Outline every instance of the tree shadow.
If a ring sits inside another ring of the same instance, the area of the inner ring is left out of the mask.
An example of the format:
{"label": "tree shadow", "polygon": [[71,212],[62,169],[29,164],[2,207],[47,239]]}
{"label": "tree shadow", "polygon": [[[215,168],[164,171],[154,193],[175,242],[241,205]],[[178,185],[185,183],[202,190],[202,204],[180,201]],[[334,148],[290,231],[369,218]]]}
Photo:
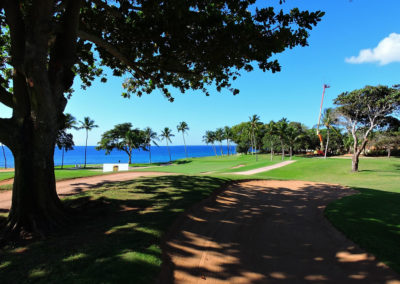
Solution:
{"label": "tree shadow", "polygon": [[32,282],[55,283],[152,283],[159,272],[162,255],[160,245],[162,236],[178,215],[195,202],[200,200],[227,182],[227,180],[209,177],[169,176],[162,176],[102,185],[100,188],[67,197],[62,202],[73,211],[73,224],[45,240],[26,240],[22,242],[10,244],[0,251],[0,278],[2,283],[28,283]]}
{"label": "tree shadow", "polygon": [[[200,206],[188,212],[185,218],[181,220],[166,242],[166,250],[172,262],[164,264],[164,270],[170,271],[161,276],[159,283],[171,283],[175,281],[182,281],[189,283],[205,280],[212,282],[225,281],[229,283],[297,283],[317,282],[340,283],[384,283],[389,280],[400,279],[396,273],[379,264],[372,258],[337,231],[323,216],[324,207],[338,197],[351,198],[356,198],[362,194],[347,197],[351,191],[338,186],[331,186],[324,184],[312,184],[301,186],[293,190],[292,186],[277,186],[270,188],[258,185],[255,181],[253,185],[246,183],[231,186],[214,200],[207,200]],[[393,229],[395,224],[384,218],[383,221],[388,227],[376,229]],[[363,216],[355,214],[354,224]],[[399,216],[394,214],[392,221]]]}

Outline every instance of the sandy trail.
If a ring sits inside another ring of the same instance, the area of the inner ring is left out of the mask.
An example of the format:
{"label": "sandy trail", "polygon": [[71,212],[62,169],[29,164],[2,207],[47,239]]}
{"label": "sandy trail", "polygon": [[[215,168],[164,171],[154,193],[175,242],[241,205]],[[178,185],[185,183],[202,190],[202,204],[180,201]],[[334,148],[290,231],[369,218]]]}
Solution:
{"label": "sandy trail", "polygon": [[247,175],[251,175],[255,174],[272,170],[278,168],[283,167],[287,165],[295,162],[295,160],[290,160],[292,161],[287,161],[279,163],[273,165],[255,169],[246,171],[237,172],[233,172],[230,174]]}
{"label": "sandy trail", "polygon": [[234,184],[215,198],[211,198],[197,205],[175,225],[175,229],[168,238],[165,249],[173,264],[165,262],[160,283],[237,283],[391,283],[400,283],[398,275],[359,248],[330,225],[323,215],[323,210],[327,204],[336,199],[354,193],[354,191],[335,185],[298,181],[251,181]]}
{"label": "sandy trail", "polygon": [[[171,175],[170,173],[158,172],[123,172],[119,173],[104,175],[95,176],[65,180],[57,182],[57,192],[60,197],[78,193],[84,191],[97,187],[105,183],[113,182],[124,181],[147,176],[152,176]],[[12,191],[5,191],[0,193],[0,212],[8,212],[11,206]]]}

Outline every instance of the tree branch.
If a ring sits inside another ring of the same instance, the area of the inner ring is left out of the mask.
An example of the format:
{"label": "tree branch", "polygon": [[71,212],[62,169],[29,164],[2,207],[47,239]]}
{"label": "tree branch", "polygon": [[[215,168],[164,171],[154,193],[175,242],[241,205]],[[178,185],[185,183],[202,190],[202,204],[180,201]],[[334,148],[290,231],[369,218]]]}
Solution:
{"label": "tree branch", "polygon": [[23,62],[24,62],[25,44],[25,30],[23,18],[19,6],[19,1],[7,0],[4,4],[4,8],[6,17],[6,21],[10,29],[11,43],[11,65],[19,71],[24,73]]}
{"label": "tree branch", "polygon": [[13,139],[13,135],[15,128],[15,122],[13,118],[0,118],[0,142],[4,143],[6,145],[10,148],[11,148],[11,144]]}
{"label": "tree branch", "polygon": [[13,95],[7,91],[4,87],[0,86],[0,102],[8,107],[12,108],[13,106]]}
{"label": "tree branch", "polygon": [[143,78],[147,79],[151,79],[158,82],[158,80],[151,75],[137,67],[134,63],[130,60],[115,47],[105,41],[99,37],[96,36],[92,34],[90,34],[82,30],[78,30],[78,35],[81,39],[89,41],[104,49],[119,60],[125,65],[129,67],[137,73]]}

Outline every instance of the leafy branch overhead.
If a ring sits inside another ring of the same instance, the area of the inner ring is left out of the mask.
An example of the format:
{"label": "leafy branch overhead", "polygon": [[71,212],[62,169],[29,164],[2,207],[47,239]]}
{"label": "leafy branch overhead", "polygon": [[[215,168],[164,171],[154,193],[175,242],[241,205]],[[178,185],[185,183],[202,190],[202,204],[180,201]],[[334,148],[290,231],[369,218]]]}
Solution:
{"label": "leafy branch overhead", "polygon": [[[235,80],[239,75],[238,70],[252,71],[254,67],[253,62],[262,70],[280,71],[280,65],[276,59],[269,59],[275,54],[283,52],[287,48],[307,45],[308,32],[324,16],[322,11],[311,12],[294,9],[287,13],[276,11],[271,7],[257,9],[252,13],[254,1],[107,1],[83,1],[79,17],[79,27],[76,32],[79,38],[76,47],[77,61],[73,68],[74,73],[79,75],[84,86],[89,86],[97,76],[103,76],[102,81],[107,80],[102,73],[101,65],[111,67],[115,76],[129,76],[123,84],[126,90],[124,96],[148,94],[157,88],[169,99],[173,100],[167,86],[173,86],[183,92],[189,89],[201,90],[208,95],[206,86],[214,84],[217,90],[226,88],[236,94],[240,91],[231,87],[231,79]],[[55,1],[55,14],[52,23],[53,29],[49,41],[50,46],[55,46],[64,28],[63,15],[68,11],[64,1]],[[1,21],[4,23],[4,14]]]}

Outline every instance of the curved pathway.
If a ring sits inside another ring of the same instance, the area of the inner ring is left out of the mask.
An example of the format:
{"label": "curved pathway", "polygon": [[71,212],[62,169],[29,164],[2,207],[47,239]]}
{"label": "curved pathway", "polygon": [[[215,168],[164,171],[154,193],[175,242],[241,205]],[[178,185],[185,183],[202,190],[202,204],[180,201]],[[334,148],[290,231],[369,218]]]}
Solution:
{"label": "curved pathway", "polygon": [[[120,173],[110,174],[79,178],[59,181],[56,183],[57,187],[57,192],[60,197],[79,193],[99,186],[105,183],[123,181],[129,180],[141,177],[150,176],[154,176],[171,175],[171,173],[157,172],[122,172]],[[0,212],[8,212],[11,206],[12,191],[4,191],[0,193]]]}
{"label": "curved pathway", "polygon": [[296,162],[296,160],[289,160],[291,161],[286,161],[269,166],[264,167],[246,171],[236,172],[231,172],[231,174],[246,175],[251,175],[255,174],[272,170],[278,168],[283,167],[289,164]]}
{"label": "curved pathway", "polygon": [[167,241],[165,249],[167,257],[172,263],[165,262],[159,283],[250,283],[391,283],[399,283],[399,276],[383,264],[376,261],[374,257],[359,248],[330,225],[323,215],[323,210],[329,202],[355,192],[341,186],[299,181],[252,181],[234,184],[215,198],[211,198],[196,206],[176,224]]}

